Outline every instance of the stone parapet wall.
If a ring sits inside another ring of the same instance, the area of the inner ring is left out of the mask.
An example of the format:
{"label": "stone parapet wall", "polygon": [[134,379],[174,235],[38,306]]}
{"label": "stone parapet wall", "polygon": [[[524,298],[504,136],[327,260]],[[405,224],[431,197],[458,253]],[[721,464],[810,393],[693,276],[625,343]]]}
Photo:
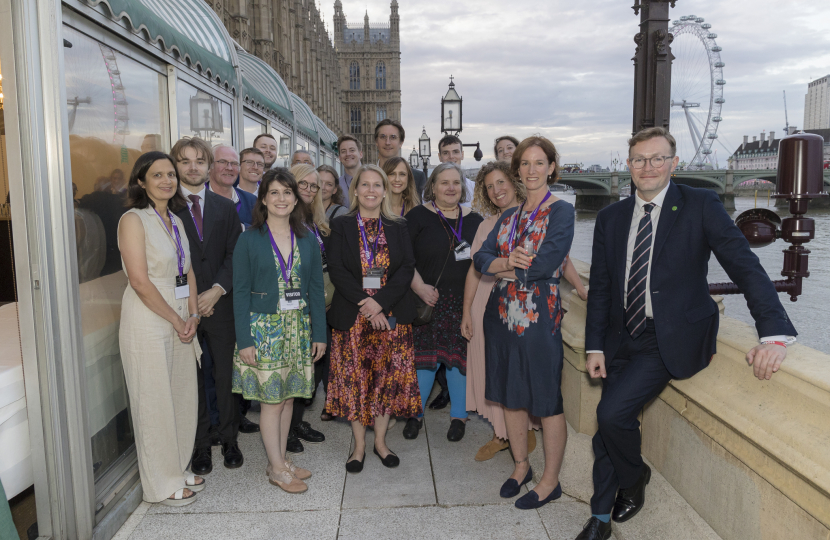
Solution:
{"label": "stone parapet wall", "polygon": [[[755,328],[722,315],[716,354],[708,368],[688,380],[672,381],[662,394],[645,408],[642,416],[643,454],[724,540],[830,539],[830,356],[799,344],[792,346],[780,371],[769,381],[757,381],[745,360],[745,353],[757,343]],[[575,431],[592,435],[596,430],[595,410],[601,394],[601,383],[590,379],[585,370],[584,330],[586,306],[563,281],[563,305],[568,311],[562,326],[565,355],[562,383],[566,418]],[[586,284],[589,265],[573,260]]]}

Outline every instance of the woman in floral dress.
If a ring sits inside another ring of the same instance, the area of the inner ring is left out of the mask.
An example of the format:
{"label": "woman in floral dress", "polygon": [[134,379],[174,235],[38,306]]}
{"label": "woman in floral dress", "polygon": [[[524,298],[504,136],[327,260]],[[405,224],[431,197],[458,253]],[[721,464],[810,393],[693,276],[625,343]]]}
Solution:
{"label": "woman in floral dress", "polygon": [[414,301],[409,287],[414,271],[412,248],[405,222],[391,212],[387,198],[388,182],[385,173],[375,165],[366,165],[357,172],[350,186],[350,212],[332,220],[328,262],[330,277],[336,288],[327,318],[332,328],[332,344],[326,410],[334,416],[350,420],[355,440],[355,448],[346,464],[346,470],[351,473],[361,472],[365,459],[365,435],[367,426],[374,426],[375,436],[373,452],[386,467],[397,467],[400,459],[386,446],[386,434],[390,416],[413,416],[422,411],[414,360],[412,322],[415,317]]}
{"label": "woman in floral dress", "polygon": [[502,497],[514,497],[533,476],[527,457],[527,436],[528,414],[542,418],[545,470],[538,484],[514,504],[521,509],[537,508],[561,496],[559,477],[567,436],[561,389],[563,350],[560,327],[562,315],[560,302],[559,283],[573,238],[574,210],[572,205],[553,196],[548,188],[558,177],[558,155],[552,143],[543,137],[530,137],[521,143],[513,155],[511,169],[521,180],[527,191],[527,200],[519,208],[507,210],[474,257],[476,269],[488,276],[513,271],[517,279],[513,282],[503,279],[497,282],[489,298],[484,316],[484,332],[486,336],[486,369],[485,398],[504,405],[507,432],[515,463],[514,474],[501,486]]}

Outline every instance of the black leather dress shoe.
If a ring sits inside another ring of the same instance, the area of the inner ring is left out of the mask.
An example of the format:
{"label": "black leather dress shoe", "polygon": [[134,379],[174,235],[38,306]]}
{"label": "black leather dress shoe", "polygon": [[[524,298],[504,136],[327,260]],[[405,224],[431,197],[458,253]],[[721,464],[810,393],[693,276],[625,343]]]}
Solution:
{"label": "black leather dress shoe", "polygon": [[409,418],[403,430],[403,436],[405,439],[412,440],[417,438],[420,430],[423,426],[423,421],[416,418]]}
{"label": "black leather dress shoe", "polygon": [[297,437],[294,432],[294,430],[290,430],[287,441],[286,452],[294,454],[300,454],[304,452],[304,447],[301,441]]}
{"label": "black leather dress shoe", "polygon": [[607,523],[602,522],[597,518],[592,516],[586,523],[581,533],[577,536],[575,540],[607,540],[610,538],[612,531],[612,527],[610,521]]}
{"label": "black leather dress shoe", "polygon": [[632,518],[641,510],[644,505],[645,499],[645,487],[650,482],[651,470],[645,463],[640,477],[634,485],[625,489],[619,489],[617,495],[612,513],[612,519],[616,522],[624,522]]}
{"label": "black leather dress shoe", "polygon": [[294,429],[295,435],[300,439],[306,442],[314,444],[325,441],[325,436],[320,432],[313,429],[307,421],[300,421]]}
{"label": "black leather dress shoe", "polygon": [[194,450],[191,465],[191,472],[196,475],[203,476],[212,472],[212,462],[211,447],[195,448]]}
{"label": "black leather dress shoe", "polygon": [[429,409],[436,410],[444,409],[450,402],[450,398],[449,393],[445,393],[441,392],[428,406]]}
{"label": "black leather dress shoe", "polygon": [[216,426],[211,426],[209,431],[209,435],[210,441],[211,446],[221,446],[221,439],[218,432],[215,427]]}
{"label": "black leather dress shoe", "polygon": [[250,434],[259,432],[260,430],[259,424],[256,423],[249,420],[244,416],[240,416],[239,432],[241,433]]}
{"label": "black leather dress shoe", "polygon": [[452,442],[457,442],[462,440],[465,434],[466,422],[458,419],[453,419],[447,433],[447,439]]}
{"label": "black leather dress shoe", "polygon": [[241,467],[244,461],[243,456],[236,442],[232,442],[228,443],[223,443],[222,448],[222,453],[224,457],[224,466],[227,468],[232,469]]}
{"label": "black leather dress shoe", "polygon": [[383,465],[388,468],[395,468],[400,464],[400,460],[398,456],[390,451],[385,458],[380,455],[376,448],[373,448],[374,454],[379,457]]}

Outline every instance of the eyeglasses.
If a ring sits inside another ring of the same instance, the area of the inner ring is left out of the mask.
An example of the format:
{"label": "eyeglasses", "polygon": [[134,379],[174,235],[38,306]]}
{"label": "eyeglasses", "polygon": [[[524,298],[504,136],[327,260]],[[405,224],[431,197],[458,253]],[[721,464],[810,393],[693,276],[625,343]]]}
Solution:
{"label": "eyeglasses", "polygon": [[259,162],[251,160],[243,160],[241,163],[245,164],[250,167],[253,168],[264,168],[264,162]]}
{"label": "eyeglasses", "polygon": [[320,189],[318,185],[316,184],[312,184],[306,181],[299,181],[298,185],[300,189],[307,189],[315,193]]}
{"label": "eyeglasses", "polygon": [[646,162],[649,162],[653,168],[658,169],[663,166],[666,161],[673,159],[673,156],[655,156],[650,158],[642,158],[640,157],[630,160],[630,164],[632,168],[637,169],[641,169],[645,167]]}
{"label": "eyeglasses", "polygon": [[222,159],[224,160],[217,160],[216,163],[224,168],[229,166],[232,168],[238,168],[240,167],[240,163],[235,161],[229,161]]}
{"label": "eyeglasses", "polygon": [[378,139],[385,142],[388,140],[392,142],[396,142],[401,138],[397,135],[390,135],[388,136],[384,134],[378,135]]}

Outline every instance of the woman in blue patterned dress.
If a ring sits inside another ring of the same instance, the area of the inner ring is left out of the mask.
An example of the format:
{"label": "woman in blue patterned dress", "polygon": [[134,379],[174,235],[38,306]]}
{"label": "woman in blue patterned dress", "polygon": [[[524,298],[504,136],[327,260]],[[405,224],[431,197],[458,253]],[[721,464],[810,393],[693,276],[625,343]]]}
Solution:
{"label": "woman in blue patterned dress", "polygon": [[562,315],[560,302],[559,281],[573,238],[574,206],[551,195],[549,187],[558,177],[558,155],[552,143],[543,137],[534,136],[524,140],[513,154],[511,168],[527,189],[527,200],[521,207],[507,210],[474,257],[476,270],[488,275],[513,271],[517,280],[500,279],[490,295],[484,317],[486,372],[485,399],[503,404],[508,436],[515,463],[514,472],[501,488],[502,497],[514,497],[533,476],[528,460],[527,445],[528,413],[542,419],[545,469],[538,485],[514,503],[521,509],[537,508],[560,497],[559,475],[567,437],[560,385],[563,360],[563,351],[560,327]]}

